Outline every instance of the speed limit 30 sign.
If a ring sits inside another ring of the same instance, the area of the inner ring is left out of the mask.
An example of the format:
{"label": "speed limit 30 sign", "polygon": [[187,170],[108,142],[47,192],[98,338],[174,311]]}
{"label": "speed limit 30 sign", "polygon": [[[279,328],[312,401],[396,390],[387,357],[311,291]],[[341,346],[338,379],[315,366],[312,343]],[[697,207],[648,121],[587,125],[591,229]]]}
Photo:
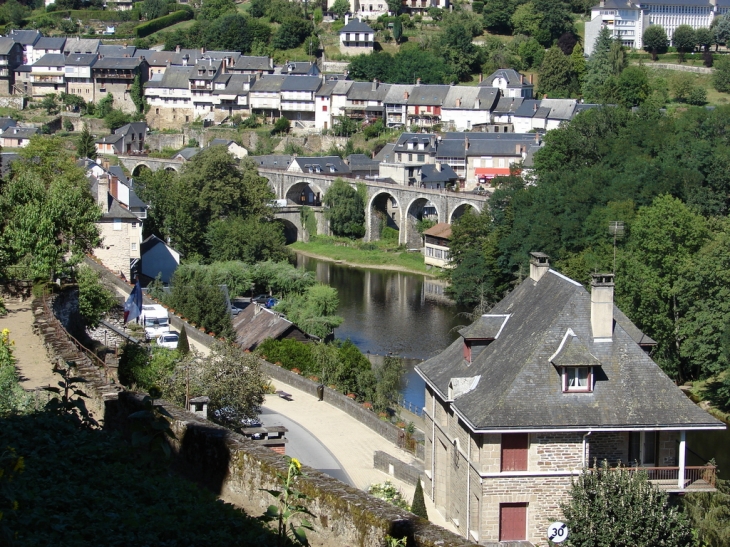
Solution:
{"label": "speed limit 30 sign", "polygon": [[568,528],[564,523],[560,522],[555,522],[550,525],[548,529],[547,536],[549,540],[555,543],[559,543],[564,541],[568,536]]}

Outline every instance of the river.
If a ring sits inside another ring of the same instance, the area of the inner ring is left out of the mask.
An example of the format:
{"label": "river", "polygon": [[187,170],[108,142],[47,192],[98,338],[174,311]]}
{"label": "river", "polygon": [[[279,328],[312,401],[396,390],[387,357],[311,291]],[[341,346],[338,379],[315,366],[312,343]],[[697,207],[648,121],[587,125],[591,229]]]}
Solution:
{"label": "river", "polygon": [[[350,339],[362,352],[377,355],[396,355],[405,358],[406,371],[402,393],[405,403],[420,409],[424,403],[424,382],[414,371],[414,365],[437,354],[458,337],[455,327],[468,324],[468,319],[460,314],[466,310],[434,301],[444,286],[422,275],[392,271],[350,267],[297,254],[297,266],[315,274],[317,281],[338,289],[340,301],[338,314],[344,318],[343,325],[335,330],[336,339]],[[727,470],[725,476],[730,475],[730,429],[722,432],[694,432],[687,435],[687,465],[701,465],[705,462],[696,456],[709,459],[714,456],[720,469]]]}

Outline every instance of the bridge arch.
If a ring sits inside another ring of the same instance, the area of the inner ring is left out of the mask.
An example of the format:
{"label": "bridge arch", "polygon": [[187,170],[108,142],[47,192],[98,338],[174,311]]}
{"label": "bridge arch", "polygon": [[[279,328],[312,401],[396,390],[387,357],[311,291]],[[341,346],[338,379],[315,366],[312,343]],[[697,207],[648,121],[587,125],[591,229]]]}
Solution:
{"label": "bridge arch", "polygon": [[417,229],[417,224],[420,220],[427,219],[438,222],[439,214],[438,210],[435,204],[425,197],[419,197],[412,200],[407,207],[404,221],[405,233],[403,237],[404,243],[410,248],[420,248],[423,244],[422,238]]}
{"label": "bridge arch", "polygon": [[448,222],[451,224],[456,220],[462,216],[469,208],[473,209],[478,215],[481,211],[477,206],[472,203],[466,202],[461,202],[452,209],[450,215]]}
{"label": "bridge arch", "polygon": [[154,169],[148,164],[144,162],[139,162],[141,163],[136,164],[132,170],[131,172],[133,177],[134,176],[138,176],[142,173],[144,169],[146,169],[150,171],[154,171],[156,169]]}
{"label": "bridge arch", "polygon": [[287,245],[296,242],[299,238],[299,230],[298,226],[289,220],[280,218],[276,220],[283,226],[286,243]]}
{"label": "bridge arch", "polygon": [[366,220],[367,226],[366,237],[368,241],[380,240],[383,227],[388,227],[398,231],[398,241],[400,242],[403,234],[401,232],[403,211],[396,196],[387,190],[375,192],[369,201],[366,211]]}
{"label": "bridge arch", "polygon": [[179,170],[177,166],[172,165],[168,165],[164,167],[164,170],[170,172],[175,172],[175,173],[179,172]]}
{"label": "bridge arch", "polygon": [[320,206],[324,195],[324,193],[319,185],[306,181],[297,181],[286,190],[285,198],[289,204],[299,205]]}

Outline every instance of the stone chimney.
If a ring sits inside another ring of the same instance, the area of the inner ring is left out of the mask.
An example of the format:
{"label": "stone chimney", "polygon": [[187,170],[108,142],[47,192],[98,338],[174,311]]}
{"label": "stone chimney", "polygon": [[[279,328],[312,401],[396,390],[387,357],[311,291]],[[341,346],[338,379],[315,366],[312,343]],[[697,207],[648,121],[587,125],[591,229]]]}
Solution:
{"label": "stone chimney", "polygon": [[613,315],[614,297],[614,273],[592,274],[591,293],[591,324],[594,339],[612,339],[614,319]]}
{"label": "stone chimney", "polygon": [[482,83],[483,79],[483,73],[480,73],[479,76],[479,83]]}
{"label": "stone chimney", "polygon": [[469,147],[470,145],[468,137],[465,136],[465,150],[469,150]]}
{"label": "stone chimney", "polygon": [[108,203],[109,183],[109,179],[107,174],[101,174],[97,179],[97,204],[101,206],[103,215],[109,212]]}
{"label": "stone chimney", "polygon": [[421,81],[421,78],[417,78],[415,86],[416,85],[420,85]]}
{"label": "stone chimney", "polygon": [[345,27],[349,22],[349,14],[345,14]]}
{"label": "stone chimney", "polygon": [[372,91],[376,91],[378,87],[378,80],[376,79],[374,79],[372,83]]}
{"label": "stone chimney", "polygon": [[539,281],[542,277],[549,269],[549,256],[540,252],[530,252],[530,278],[535,282]]}
{"label": "stone chimney", "polygon": [[179,53],[180,51],[180,45],[176,45],[175,49],[176,53]]}
{"label": "stone chimney", "polygon": [[540,144],[540,134],[536,132],[535,135],[535,142],[536,144]]}

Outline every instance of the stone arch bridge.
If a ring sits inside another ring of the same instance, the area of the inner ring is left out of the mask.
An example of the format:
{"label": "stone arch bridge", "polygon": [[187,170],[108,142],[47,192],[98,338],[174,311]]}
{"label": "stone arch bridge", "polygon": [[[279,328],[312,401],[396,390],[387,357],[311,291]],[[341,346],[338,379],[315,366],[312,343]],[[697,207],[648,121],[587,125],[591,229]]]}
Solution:
{"label": "stone arch bridge", "polygon": [[153,158],[151,157],[138,155],[126,156],[119,155],[118,158],[122,166],[126,168],[133,176],[139,175],[140,171],[145,168],[154,172],[161,169],[180,172],[184,164],[184,160],[176,159]]}
{"label": "stone arch bridge", "polygon": [[[488,198],[484,196],[441,190],[412,187],[368,179],[359,179],[348,177],[341,177],[353,187],[361,183],[367,188],[366,219],[366,241],[378,240],[384,225],[397,230],[399,243],[413,247],[422,247],[421,237],[416,228],[417,222],[424,218],[443,223],[451,223],[470,208],[478,212],[482,211]],[[286,200],[287,204],[284,208],[286,212],[287,220],[295,220],[291,207],[313,206],[317,215],[322,215],[321,199],[337,177],[322,174],[298,173],[259,167],[259,173],[268,179],[279,200]],[[291,222],[301,232],[301,223]],[[323,220],[318,217],[318,226],[322,226]],[[327,233],[326,230],[318,229],[318,233]]]}

